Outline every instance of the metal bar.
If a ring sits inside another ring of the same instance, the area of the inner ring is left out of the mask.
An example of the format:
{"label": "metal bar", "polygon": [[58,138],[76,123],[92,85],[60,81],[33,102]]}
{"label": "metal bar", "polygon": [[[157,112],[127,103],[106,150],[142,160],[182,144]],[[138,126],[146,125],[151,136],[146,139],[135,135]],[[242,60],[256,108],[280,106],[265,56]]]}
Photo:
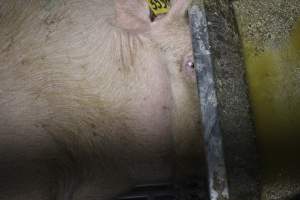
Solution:
{"label": "metal bar", "polygon": [[222,135],[220,127],[218,112],[218,105],[215,87],[215,79],[211,55],[210,51],[208,30],[206,16],[203,2],[199,1],[198,3],[194,3],[189,10],[189,17],[192,36],[192,40],[194,57],[194,63],[196,71],[198,92],[200,103],[200,108],[202,119],[202,126],[208,173],[209,194],[210,200],[229,200],[228,187],[228,183],[226,175],[226,170],[223,149]]}
{"label": "metal bar", "polygon": [[158,184],[153,184],[137,185],[131,192],[127,194],[117,198],[116,200],[153,200],[162,199],[175,200],[177,195],[177,191],[175,185],[174,185],[170,183],[156,183]]}

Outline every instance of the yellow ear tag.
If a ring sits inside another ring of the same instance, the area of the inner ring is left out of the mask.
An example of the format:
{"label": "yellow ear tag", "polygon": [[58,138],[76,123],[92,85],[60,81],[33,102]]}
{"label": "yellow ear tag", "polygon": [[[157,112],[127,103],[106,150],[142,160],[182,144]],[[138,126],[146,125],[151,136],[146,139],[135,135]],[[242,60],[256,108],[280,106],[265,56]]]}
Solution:
{"label": "yellow ear tag", "polygon": [[164,14],[169,12],[171,6],[170,5],[170,0],[146,0],[150,8],[156,17],[157,16],[161,14]]}

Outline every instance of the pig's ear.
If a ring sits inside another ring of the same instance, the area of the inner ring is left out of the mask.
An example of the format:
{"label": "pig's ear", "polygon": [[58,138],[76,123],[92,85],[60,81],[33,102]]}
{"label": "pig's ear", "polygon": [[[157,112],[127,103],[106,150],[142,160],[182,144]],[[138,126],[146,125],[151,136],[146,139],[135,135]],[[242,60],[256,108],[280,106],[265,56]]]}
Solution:
{"label": "pig's ear", "polygon": [[149,17],[150,13],[149,8],[146,1],[144,0],[115,0],[116,16],[117,25],[129,31],[136,32],[144,32],[148,30],[149,30],[151,22]]}
{"label": "pig's ear", "polygon": [[171,9],[168,14],[167,17],[170,18],[174,19],[175,18],[180,17],[184,17],[186,15],[188,8],[190,5],[192,1],[193,0],[171,0],[171,5],[172,5]]}

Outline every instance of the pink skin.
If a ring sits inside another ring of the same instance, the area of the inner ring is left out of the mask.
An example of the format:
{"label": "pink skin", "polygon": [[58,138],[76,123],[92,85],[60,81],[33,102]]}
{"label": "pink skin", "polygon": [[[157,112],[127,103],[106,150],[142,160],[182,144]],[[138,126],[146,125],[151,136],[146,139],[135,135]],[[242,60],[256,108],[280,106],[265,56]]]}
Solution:
{"label": "pink skin", "polygon": [[0,179],[4,184],[0,184],[0,200],[46,200],[50,199],[67,200],[75,200],[110,199],[139,183],[169,180],[175,173],[179,176],[193,176],[199,172],[197,163],[201,158],[201,142],[196,89],[191,60],[191,44],[188,24],[185,15],[189,0],[172,0],[172,10],[167,14],[151,23],[147,3],[143,0],[54,0],[50,1],[38,0],[27,1],[13,0],[1,0],[0,6]]}

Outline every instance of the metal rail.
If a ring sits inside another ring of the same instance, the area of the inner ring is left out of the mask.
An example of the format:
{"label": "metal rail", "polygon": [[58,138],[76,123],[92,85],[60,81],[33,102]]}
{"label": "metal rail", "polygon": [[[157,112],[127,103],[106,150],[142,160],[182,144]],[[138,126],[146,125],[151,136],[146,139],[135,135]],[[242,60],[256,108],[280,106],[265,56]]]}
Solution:
{"label": "metal rail", "polygon": [[210,200],[229,200],[228,187],[228,183],[226,175],[226,170],[224,158],[222,136],[219,120],[218,111],[218,104],[215,87],[215,81],[214,72],[210,50],[207,21],[203,1],[198,2],[193,4],[189,11],[189,17],[192,36],[192,40],[194,57],[194,63],[196,71],[198,92],[199,96],[202,120],[202,127],[204,142],[207,165],[207,170],[209,194]]}

